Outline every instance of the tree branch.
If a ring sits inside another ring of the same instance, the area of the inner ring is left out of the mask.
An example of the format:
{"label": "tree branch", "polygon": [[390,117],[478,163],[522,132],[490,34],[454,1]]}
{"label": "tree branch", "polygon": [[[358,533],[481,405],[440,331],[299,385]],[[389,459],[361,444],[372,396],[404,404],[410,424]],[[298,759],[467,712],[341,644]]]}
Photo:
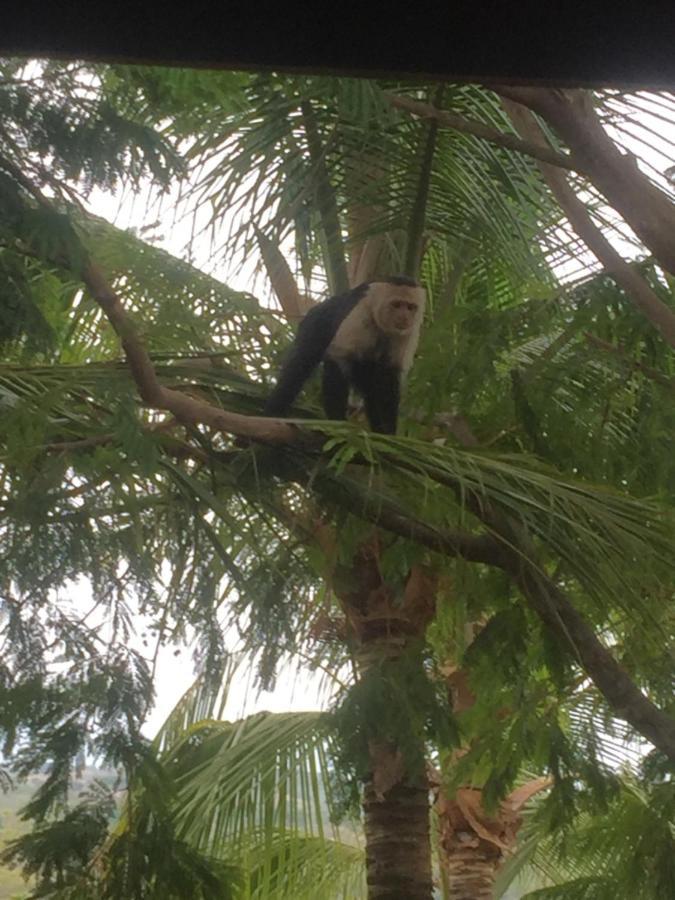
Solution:
{"label": "tree branch", "polygon": [[277,244],[268,238],[259,228],[255,227],[255,232],[262,259],[270,282],[284,313],[289,320],[294,321],[301,319],[310,307],[314,305],[313,301],[301,293],[299,289],[288,264]]}
{"label": "tree branch", "polygon": [[[479,499],[468,499],[469,508],[497,536],[497,540],[487,535],[477,536],[438,530],[406,515],[385,498],[366,495],[344,478],[338,482],[326,476],[314,475],[314,484],[325,493],[341,493],[356,514],[394,533],[448,555],[499,567],[510,574],[539,618],[572,650],[611,708],[671,759],[675,760],[675,722],[646,697],[603,645],[592,629],[562,591],[536,565],[532,546],[521,528]],[[121,339],[139,391],[146,402],[171,412],[178,420],[190,425],[205,424],[241,436],[272,443],[290,444],[296,442],[299,432],[283,421],[229,413],[160,386],[150,359],[127,317],[119,300],[96,267],[89,265],[84,271],[85,282],[103,308]],[[469,430],[465,440],[475,441]]]}
{"label": "tree branch", "polygon": [[338,294],[347,291],[350,287],[343,244],[337,204],[334,191],[330,181],[325,161],[325,153],[317,127],[313,109],[309,101],[302,101],[301,106],[302,118],[311,162],[316,171],[316,198],[326,242],[326,246],[332,292]]}
{"label": "tree branch", "polygon": [[10,160],[0,156],[0,167],[10,174],[36,201],[39,205],[46,209],[53,210],[53,206],[50,200],[44,196],[37,186],[27,177],[21,169]]}
{"label": "tree branch", "polygon": [[[640,690],[599,639],[592,628],[574,606],[567,596],[537,564],[535,548],[523,527],[482,500],[465,494],[466,505],[479,520],[483,521],[502,544],[492,563],[508,573],[528,601],[531,608],[541,620],[573,653],[613,711],[649,740],[671,760],[675,761],[675,720],[652,703]],[[477,441],[465,422],[470,447]]]}
{"label": "tree branch", "polygon": [[[188,458],[198,460],[203,463],[211,463],[211,456],[205,451],[198,447],[186,443],[168,434],[163,434],[167,427],[175,427],[177,421],[173,420],[154,428],[143,429],[146,433],[158,436],[167,453],[178,458],[184,459]],[[115,432],[77,440],[56,442],[45,444],[42,449],[49,453],[58,453],[89,449],[114,443],[119,439]],[[85,489],[89,489],[90,485],[84,485]]]}
{"label": "tree branch", "polygon": [[[522,528],[478,497],[468,499],[469,509],[495,534],[496,538],[440,531],[406,515],[386,498],[371,496],[344,478],[339,481],[319,472],[312,480],[327,493],[339,493],[356,513],[388,530],[448,555],[497,566],[510,574],[542,621],[565,643],[569,645],[612,709],[671,759],[675,760],[675,722],[645,697],[600,641],[563,592],[537,566],[531,542]],[[161,385],[149,356],[118,296],[106,280],[99,267],[89,261],[81,270],[82,279],[107,316],[120,339],[140,395],[147,404],[171,412],[178,421],[191,426],[203,424],[238,436],[275,444],[299,444],[303,433],[283,420],[246,416],[225,411]],[[465,441],[475,442],[468,423],[464,422]],[[296,473],[299,468],[297,460],[291,459],[289,465]]]}
{"label": "tree branch", "polygon": [[665,269],[675,276],[675,205],[663,191],[641,172],[634,156],[621,151],[604,128],[594,107],[591,92],[581,90],[567,90],[532,87],[516,87],[499,85],[492,87],[499,95],[531,109],[544,118],[567,144],[582,170],[631,227],[635,233]]}
{"label": "tree branch", "polygon": [[[429,191],[433,169],[433,163],[437,141],[438,119],[431,119],[422,136],[422,145],[421,162],[417,187],[415,193],[406,235],[406,248],[404,268],[404,274],[416,279],[418,278],[424,250],[424,232],[426,221],[426,213]],[[441,84],[437,89],[435,95],[435,103],[441,103],[445,86]]]}
{"label": "tree branch", "polygon": [[269,443],[296,443],[300,440],[301,432],[285,421],[271,418],[246,416],[226,411],[171,389],[163,387],[158,380],[154,366],[133,325],[127,315],[117,294],[107,282],[99,267],[90,262],[82,270],[82,279],[93,296],[102,308],[120,339],[130,368],[142,399],[151,406],[171,412],[182,424],[193,426],[203,424],[242,437]]}
{"label": "tree branch", "polygon": [[564,636],[573,649],[579,661],[614,713],[628,723],[670,759],[675,762],[675,721],[648,699],[600,641],[593,630],[561,590],[532,564],[513,553],[508,570],[538,616],[559,636]]}
{"label": "tree branch", "polygon": [[360,484],[344,476],[337,480],[328,475],[322,474],[313,476],[312,483],[329,498],[337,498],[341,505],[347,507],[356,515],[408,540],[415,541],[437,552],[454,557],[504,568],[507,562],[500,542],[489,535],[473,535],[468,533],[437,529],[411,516],[388,498],[364,492]]}
{"label": "tree branch", "polygon": [[387,181],[387,170],[382,160],[374,160],[372,148],[357,150],[352,147],[346,154],[344,161],[345,195],[345,210],[348,236],[347,245],[349,256],[348,271],[351,285],[355,286],[369,280],[383,269],[382,259],[386,249],[386,238],[377,225],[387,212],[382,206],[382,183]]}
{"label": "tree branch", "polygon": [[517,151],[534,158],[564,169],[581,172],[583,171],[574,158],[560,153],[549,147],[502,132],[483,123],[468,119],[458,114],[439,109],[432,105],[404,96],[383,92],[384,98],[394,107],[423,118],[430,118],[451,129],[480,138],[507,149]]}
{"label": "tree branch", "polygon": [[[670,346],[675,347],[675,314],[656,294],[636,270],[623,259],[592,220],[585,206],[576,194],[561,171],[543,162],[538,162],[539,167],[551,190],[574,229],[616,282],[625,292],[628,298],[660,332],[663,338]],[[502,102],[520,132],[533,141],[544,142],[544,137],[539,125],[529,110],[504,98]]]}
{"label": "tree branch", "polygon": [[[464,499],[471,512],[489,528],[491,535],[471,535],[438,530],[410,517],[385,498],[364,496],[360,490],[354,490],[343,477],[332,489],[341,491],[346,502],[356,514],[387,530],[444,554],[497,567],[508,573],[528,602],[534,613],[573,654],[615,714],[627,722],[675,762],[675,721],[646,697],[599,639],[595,632],[567,596],[537,564],[535,547],[524,528],[481,498],[465,494]],[[476,440],[464,420],[464,434],[469,445],[475,446]],[[314,482],[320,490],[325,480],[319,476]]]}

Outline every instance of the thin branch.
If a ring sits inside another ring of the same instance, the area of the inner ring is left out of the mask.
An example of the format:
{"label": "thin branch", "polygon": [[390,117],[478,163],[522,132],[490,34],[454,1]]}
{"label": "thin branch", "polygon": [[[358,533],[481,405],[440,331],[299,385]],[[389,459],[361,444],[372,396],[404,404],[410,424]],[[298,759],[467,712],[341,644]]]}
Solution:
{"label": "thin branch", "polygon": [[74,450],[87,449],[99,446],[104,446],[113,442],[117,436],[112,433],[67,441],[61,441],[49,443],[43,446],[44,451],[53,453],[68,452]]}
{"label": "thin branch", "polygon": [[[43,449],[48,452],[60,452],[81,449],[86,449],[93,447],[109,444],[118,438],[115,432],[108,433],[70,441],[61,441],[53,442],[43,445]],[[177,422],[173,419],[166,419],[166,420],[141,428],[145,433],[158,435],[177,426]]]}
{"label": "thin branch", "polygon": [[161,385],[151,359],[124,309],[119,297],[108,283],[99,267],[90,261],[82,270],[83,281],[103,310],[121,341],[128,363],[142,399],[151,406],[171,412],[182,424],[193,426],[206,425],[237,436],[261,441],[267,443],[297,443],[302,433],[283,420],[269,418],[246,416],[226,411]]}
{"label": "thin branch", "polygon": [[[423,137],[423,148],[419,175],[406,236],[407,242],[404,269],[404,274],[417,279],[423,255],[424,243],[424,232],[426,221],[426,211],[433,168],[433,162],[437,143],[438,119],[431,119]],[[441,84],[437,88],[434,100],[434,104],[441,104],[445,85]]]}
{"label": "thin branch", "polygon": [[343,244],[336,197],[330,181],[325,161],[325,153],[317,127],[313,109],[309,101],[302,101],[301,106],[302,116],[310,159],[316,171],[316,198],[326,242],[328,268],[331,276],[331,291],[339,294],[349,289],[349,279]]}
{"label": "thin branch", "polygon": [[263,262],[270,282],[285,315],[291,321],[301,319],[310,307],[314,304],[312,300],[301,293],[289,266],[277,244],[271,240],[258,228],[254,226],[256,237]]}
{"label": "thin branch", "polygon": [[[625,292],[628,298],[660,332],[663,338],[670,346],[675,347],[675,314],[657,295],[634,267],[628,264],[614,248],[593,221],[586,207],[569,184],[565,175],[559,169],[539,161],[539,166],[552,192],[575,231],[618,284]],[[503,97],[502,102],[520,132],[531,140],[545,142],[541,128],[531,112],[522,106]]]}
{"label": "thin branch", "polygon": [[39,205],[46,209],[53,210],[53,206],[50,200],[44,196],[37,186],[22,172],[20,168],[7,158],[0,156],[0,167],[10,174],[36,201]]}
{"label": "thin branch", "polygon": [[534,158],[564,169],[579,172],[584,171],[572,156],[567,156],[545,146],[502,132],[483,123],[468,119],[458,114],[439,109],[432,105],[404,96],[383,92],[383,96],[393,107],[404,110],[416,116],[433,119],[439,123],[454,130],[480,138],[507,149],[517,151]]}
{"label": "thin branch", "polygon": [[[171,412],[182,424],[193,426],[206,425],[237,436],[261,441],[267,443],[296,443],[300,438],[300,431],[284,421],[270,418],[245,416],[223,410],[161,385],[150,357],[126,313],[119,297],[107,281],[100,267],[90,261],[85,264],[79,274],[92,295],[103,310],[121,341],[133,377],[142,399],[151,406]],[[53,210],[53,205],[13,162],[0,157],[0,166],[10,173],[34,198],[44,209]]]}

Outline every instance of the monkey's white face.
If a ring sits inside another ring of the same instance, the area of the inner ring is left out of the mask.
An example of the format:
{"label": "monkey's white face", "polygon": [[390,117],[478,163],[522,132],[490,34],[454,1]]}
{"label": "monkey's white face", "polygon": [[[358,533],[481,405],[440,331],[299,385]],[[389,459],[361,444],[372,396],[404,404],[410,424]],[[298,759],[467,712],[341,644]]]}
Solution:
{"label": "monkey's white face", "polygon": [[409,333],[415,324],[419,311],[419,305],[415,301],[397,297],[388,302],[382,314],[383,323],[387,325],[387,329],[390,333],[404,335]]}
{"label": "monkey's white face", "polygon": [[416,349],[426,296],[425,289],[419,286],[395,285],[388,282],[371,282],[367,293],[343,320],[328,348],[327,355],[338,362],[351,359],[366,359],[379,345],[379,340],[383,334],[388,338],[388,356],[390,363],[404,373],[409,369]]}
{"label": "monkey's white face", "polygon": [[379,282],[377,286],[377,295],[374,307],[375,322],[386,335],[403,337],[410,334],[418,327],[422,317],[425,297],[423,289],[418,287],[398,286]]}

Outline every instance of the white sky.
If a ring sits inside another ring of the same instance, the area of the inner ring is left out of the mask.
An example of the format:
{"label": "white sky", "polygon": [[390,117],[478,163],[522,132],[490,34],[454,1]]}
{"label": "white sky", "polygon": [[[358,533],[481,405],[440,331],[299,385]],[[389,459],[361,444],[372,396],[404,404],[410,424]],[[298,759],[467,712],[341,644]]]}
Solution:
{"label": "white sky", "polygon": [[[320,677],[304,671],[299,677],[291,667],[280,670],[275,691],[258,693],[253,687],[250,673],[236,676],[230,689],[224,719],[233,720],[255,712],[264,710],[272,712],[315,710],[325,708],[326,700],[320,689]],[[179,657],[175,657],[171,648],[165,648],[160,651],[156,673],[156,704],[144,727],[144,732],[150,737],[154,736],[176,703],[192,682],[194,677],[189,651],[184,651]]]}

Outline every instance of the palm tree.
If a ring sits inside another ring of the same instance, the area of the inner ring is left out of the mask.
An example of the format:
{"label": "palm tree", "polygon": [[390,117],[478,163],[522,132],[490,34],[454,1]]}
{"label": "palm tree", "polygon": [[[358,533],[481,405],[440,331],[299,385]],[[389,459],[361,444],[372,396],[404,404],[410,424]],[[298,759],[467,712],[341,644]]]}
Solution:
{"label": "palm tree", "polygon": [[[219,719],[228,692],[228,679],[214,692],[199,680],[187,691],[154,741],[172,806],[170,819],[183,844],[213,860],[236,861],[241,897],[361,897],[364,887],[363,835],[357,819],[349,819],[336,829],[334,816],[352,786],[339,763],[340,751],[332,717],[325,713],[259,713],[233,723]],[[547,802],[532,804],[532,799],[551,786],[551,778],[525,779],[491,815],[485,812],[480,789],[463,787],[449,796],[433,776],[436,868],[443,897],[499,897],[518,874],[522,883],[549,885],[526,894],[528,898],[657,897],[668,895],[673,875],[672,794],[669,783],[652,776],[648,787],[638,753],[627,757],[624,745],[606,738],[604,751],[614,752],[623,769],[602,811],[586,809],[563,828],[551,830]],[[129,795],[126,815],[87,874],[95,893],[117,897],[109,882],[120,854],[112,852],[127,838],[131,822],[145,818],[148,802],[147,793],[135,791]],[[573,721],[593,713],[582,701],[574,712]]]}
{"label": "palm tree", "polygon": [[[4,724],[9,736],[30,736],[35,750],[20,760],[24,771],[50,760],[54,768],[32,813],[42,817],[67,795],[70,765],[93,731],[99,749],[132,773],[151,685],[143,658],[128,649],[130,593],[152,619],[159,643],[194,628],[205,676],[217,683],[223,669],[222,620],[238,625],[267,685],[280,660],[299,654],[341,673],[349,688],[335,701],[340,766],[361,783],[369,897],[432,896],[428,761],[435,754],[445,795],[474,790],[488,818],[514,790],[524,766],[555,778],[546,802],[554,825],[575,814],[579,785],[599,798],[610,779],[591,723],[614,714],[671,760],[675,754],[675,726],[665,710],[669,704],[670,487],[670,395],[669,343],[671,296],[667,252],[646,225],[638,234],[654,255],[629,264],[606,251],[611,185],[575,144],[574,115],[594,116],[582,97],[563,95],[553,113],[537,98],[499,91],[551,118],[544,145],[540,120],[501,103],[494,91],[471,86],[424,87],[340,79],[99,68],[85,78],[76,67],[50,65],[33,76],[10,64],[3,86],[10,112],[1,142],[2,258],[15,314],[3,318],[7,362],[2,368],[4,556],[8,695],[17,709]],[[288,340],[289,327],[325,286],[335,290],[388,271],[421,272],[433,309],[406,397],[405,436],[390,439],[317,418],[310,396],[302,428],[257,417],[272,361]],[[106,185],[118,177],[181,175],[177,147],[192,175],[181,202],[207,229],[229,216],[229,235],[214,227],[215,247],[232,258],[258,250],[281,311],[236,292],[135,237],[97,220],[73,201],[73,178]],[[109,641],[55,603],[52,595],[79,574],[89,577],[113,624]],[[584,729],[569,728],[570,711],[591,693],[593,713]],[[571,224],[605,267],[589,274],[582,247],[568,239]],[[454,864],[452,897],[479,896]],[[48,662],[55,646],[66,651],[67,671],[54,673]],[[665,222],[669,199],[652,185],[647,193]],[[78,128],[57,130],[72,94]],[[481,890],[489,892],[495,860],[482,858]],[[459,702],[457,680],[468,683],[472,702]],[[238,449],[231,436],[259,441],[261,446]],[[125,137],[105,142],[112,125]]]}

